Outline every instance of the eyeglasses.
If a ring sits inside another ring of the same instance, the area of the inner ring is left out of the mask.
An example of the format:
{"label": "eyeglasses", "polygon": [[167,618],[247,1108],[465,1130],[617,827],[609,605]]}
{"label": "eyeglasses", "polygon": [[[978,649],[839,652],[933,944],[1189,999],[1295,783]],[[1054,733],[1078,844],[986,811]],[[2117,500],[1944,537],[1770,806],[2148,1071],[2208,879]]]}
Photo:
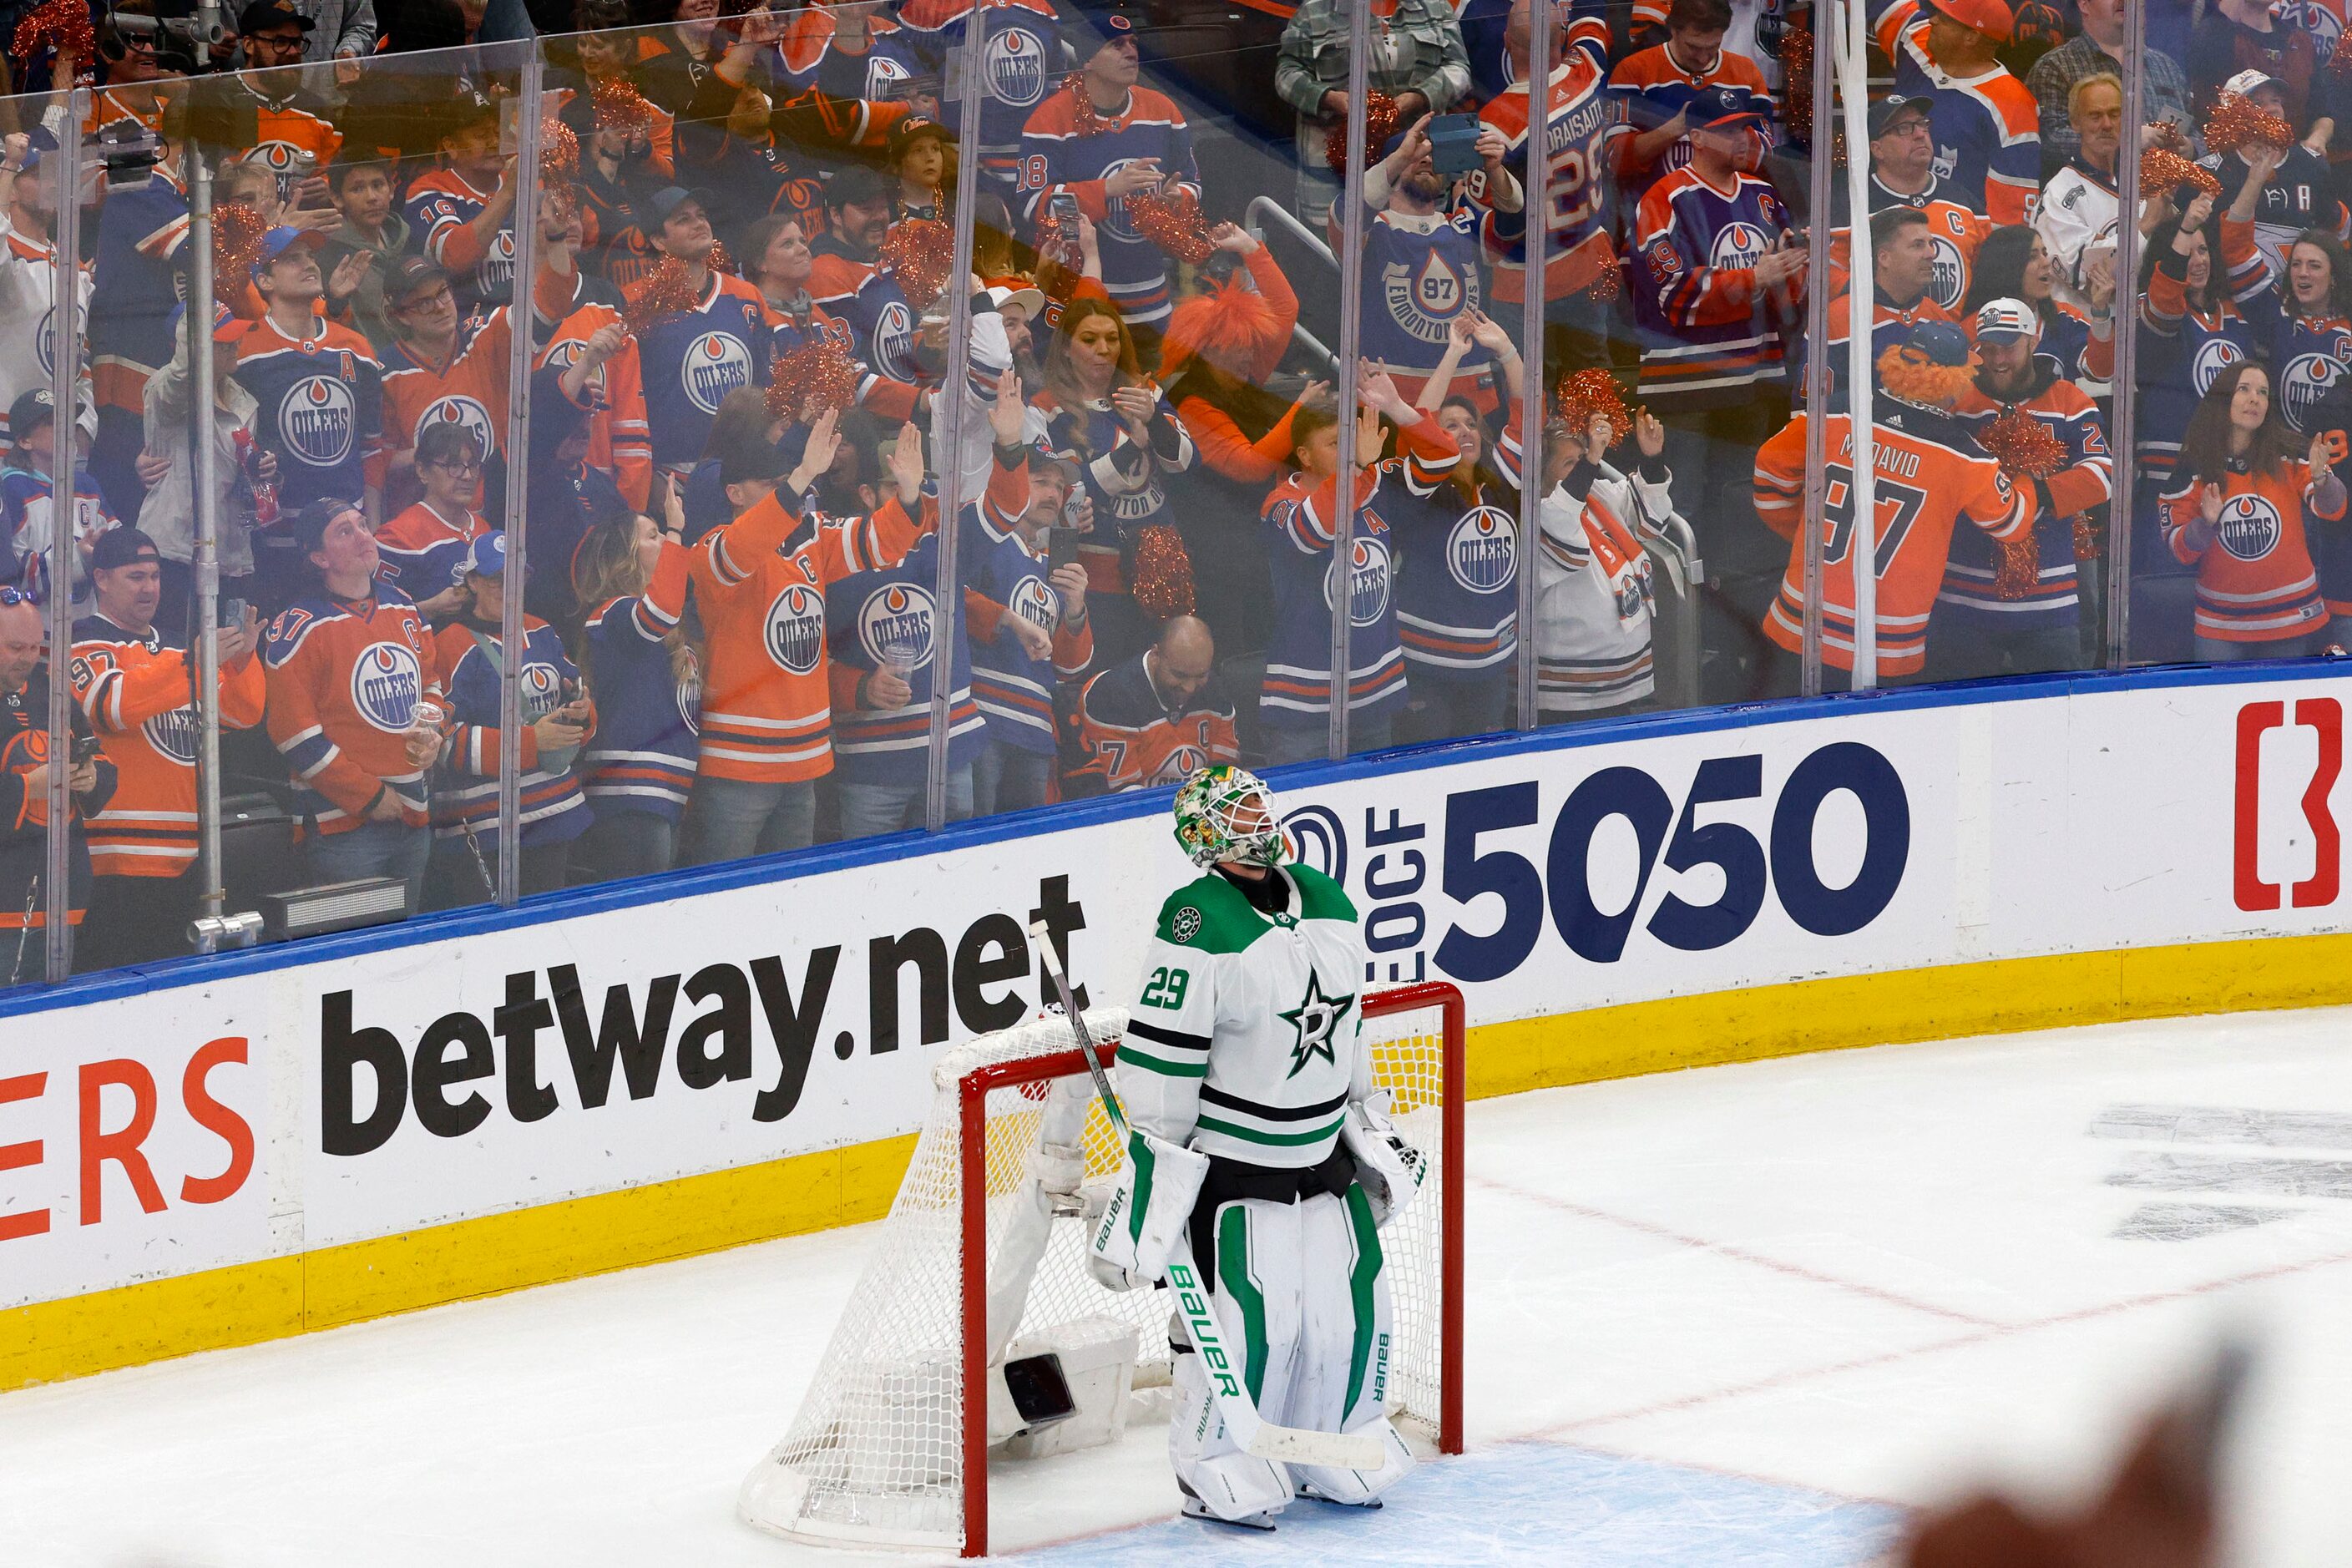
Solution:
{"label": "eyeglasses", "polygon": [[455,458],[435,460],[424,466],[436,468],[454,474],[478,473],[481,466],[478,460],[469,458]]}

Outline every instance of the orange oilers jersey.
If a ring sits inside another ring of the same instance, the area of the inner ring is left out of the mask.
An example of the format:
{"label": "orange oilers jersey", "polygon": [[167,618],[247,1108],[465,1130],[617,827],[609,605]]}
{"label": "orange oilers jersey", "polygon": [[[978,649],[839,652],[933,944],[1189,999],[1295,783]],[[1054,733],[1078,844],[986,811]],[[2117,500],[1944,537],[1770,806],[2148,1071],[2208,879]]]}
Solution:
{"label": "orange oilers jersey", "polygon": [[[1945,573],[1954,529],[1964,520],[1999,540],[2013,537],[2032,525],[2035,509],[2031,489],[2012,485],[1994,460],[1973,447],[1962,428],[1946,416],[1902,407],[1874,425],[1874,478],[1877,673],[1883,678],[1917,673],[1923,667],[1928,619]],[[1765,634],[1789,652],[1801,651],[1805,611],[1803,521],[1807,418],[1801,412],[1760,448],[1755,466],[1756,507],[1760,519],[1791,542],[1790,563],[1780,594],[1763,623]],[[1827,416],[1822,553],[1822,658],[1826,664],[1851,671],[1855,658],[1854,559],[1851,420],[1843,412]]]}
{"label": "orange oilers jersey", "polygon": [[[1958,311],[1967,294],[1978,249],[1995,226],[1982,216],[1956,202],[1935,198],[1916,205],[1927,216],[1933,247],[1933,272],[1927,297],[1948,311]],[[1851,228],[1840,227],[1832,231],[1830,273],[1832,299],[1849,292],[1851,270]]]}
{"label": "orange oilers jersey", "polygon": [[[632,334],[619,352],[591,374],[583,384],[582,403],[595,409],[590,419],[587,463],[612,477],[625,501],[641,513],[648,508],[652,470],[652,446],[637,342]],[[589,338],[606,323],[626,326],[619,313],[607,305],[591,302],[581,305],[563,319],[541,353],[541,365],[562,371],[572,365]]]}
{"label": "orange oilers jersey", "polygon": [[430,634],[413,603],[397,590],[379,585],[368,599],[346,602],[320,595],[296,601],[269,623],[263,651],[267,686],[266,728],[299,784],[298,811],[324,836],[359,827],[381,788],[399,800],[401,821],[417,828],[428,824],[425,773],[407,761],[406,742],[422,698],[446,706]]}
{"label": "orange oilers jersey", "polygon": [[2200,636],[2232,642],[2262,642],[2302,637],[2327,620],[2310,551],[2305,513],[2327,522],[2341,522],[2344,512],[2322,513],[2305,496],[2310,481],[2307,462],[2293,458],[2276,474],[2231,473],[2224,486],[2221,518],[2210,526],[2210,539],[2200,547],[2191,535],[2208,531],[2200,504],[2202,481],[2187,481],[2163,498],[2161,521],[2168,543],[2178,559],[2198,566],[2195,630]]}
{"label": "orange oilers jersey", "polygon": [[[1607,89],[1607,28],[1588,16],[1571,26],[1568,56],[1551,75],[1543,192],[1522,194],[1526,208],[1512,220],[1491,206],[1483,169],[1471,174],[1469,188],[1473,200],[1486,209],[1481,234],[1490,252],[1500,257],[1494,268],[1493,298],[1499,303],[1517,304],[1525,299],[1526,219],[1539,213],[1547,229],[1545,298],[1560,300],[1590,286],[1614,251],[1608,229],[1605,141],[1614,113]],[[1508,144],[1502,164],[1524,181],[1531,104],[1526,84],[1517,83],[1489,101],[1479,111],[1481,122],[1500,132]]]}
{"label": "orange oilers jersey", "polygon": [[691,577],[705,631],[705,668],[699,725],[698,773],[749,782],[790,782],[817,778],[833,768],[824,594],[828,585],[856,573],[896,565],[936,521],[936,503],[926,498],[920,527],[894,499],[868,518],[836,519],[800,511],[779,491],[703,539],[691,552]]}
{"label": "orange oilers jersey", "polygon": [[[444,364],[429,364],[402,341],[385,353],[383,366],[383,447],[368,465],[368,483],[381,489],[391,458],[414,450],[418,434],[429,424],[457,423],[473,434],[486,459],[505,454],[512,345],[512,307],[501,305],[479,320],[460,324],[454,355]],[[573,281],[541,269],[534,305],[541,320],[551,320],[569,304]]]}
{"label": "orange oilers jersey", "polygon": [[[295,181],[306,174],[322,174],[343,144],[341,132],[314,111],[289,102],[274,104],[257,95],[254,95],[257,116],[256,140],[250,152],[244,154],[241,162],[264,165],[278,176],[281,198],[291,199]],[[310,165],[307,170],[302,167],[306,155]]]}
{"label": "orange oilers jersey", "polygon": [[[165,644],[152,628],[142,637],[95,614],[76,623],[70,672],[73,694],[115,767],[119,783],[106,807],[88,823],[92,868],[97,874],[166,878],[181,875],[197,858],[198,822],[195,766],[201,725],[191,700],[189,654]],[[224,729],[249,729],[262,721],[265,689],[262,662],[251,652],[221,670],[221,719]]]}
{"label": "orange oilers jersey", "polygon": [[1180,784],[1202,766],[1239,762],[1234,705],[1221,677],[1213,674],[1203,687],[1171,711],[1152,682],[1143,656],[1092,677],[1084,687],[1076,716],[1078,743],[1087,760],[1077,771],[1080,776],[1099,779],[1103,789],[1112,793]]}

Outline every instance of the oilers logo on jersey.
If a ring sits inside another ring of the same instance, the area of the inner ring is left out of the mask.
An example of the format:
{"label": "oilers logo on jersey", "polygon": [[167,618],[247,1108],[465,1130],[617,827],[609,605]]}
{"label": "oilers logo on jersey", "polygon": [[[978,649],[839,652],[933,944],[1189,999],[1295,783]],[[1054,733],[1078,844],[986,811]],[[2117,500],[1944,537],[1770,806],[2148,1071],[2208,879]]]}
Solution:
{"label": "oilers logo on jersey", "polygon": [[282,397],[277,419],[289,451],[299,461],[316,468],[334,468],[346,461],[352,449],[356,409],[351,388],[345,381],[314,374],[296,382]]}
{"label": "oilers logo on jersey", "polygon": [[[1351,542],[1349,591],[1350,621],[1354,626],[1368,626],[1379,623],[1388,605],[1391,580],[1391,552],[1385,538],[1360,534]],[[1325,600],[1328,607],[1337,590],[1338,563],[1326,574]]]}
{"label": "oilers logo on jersey", "polygon": [[370,645],[353,659],[351,671],[351,693],[354,709],[371,726],[388,733],[401,733],[413,726],[421,689],[422,666],[415,650],[403,643],[382,641]]}
{"label": "oilers logo on jersey", "polygon": [[534,723],[554,710],[562,702],[562,677],[555,666],[542,659],[525,662],[518,677],[524,721]]}
{"label": "oilers logo on jersey", "polygon": [[418,422],[417,432],[420,438],[425,430],[437,424],[454,424],[464,429],[474,441],[478,460],[497,449],[489,411],[477,399],[461,395],[443,396],[431,404]]}
{"label": "oilers logo on jersey", "polygon": [[[45,376],[55,374],[56,310],[53,305],[43,312],[37,331],[35,345],[37,361],[41,374]],[[77,304],[75,315],[77,330],[74,335],[77,342],[86,341],[88,321],[87,309]]]}
{"label": "oilers logo on jersey", "polygon": [[[1187,744],[1180,744],[1153,770],[1146,782],[1148,786],[1180,784],[1210,762],[1207,752],[1200,748]],[[1194,916],[1196,930],[1198,918],[1196,912]]]}
{"label": "oilers logo on jersey", "polygon": [[1750,223],[1736,220],[1725,224],[1718,229],[1710,245],[1709,266],[1717,269],[1753,269],[1763,258],[1769,247],[1769,240],[1761,228]]}
{"label": "oilers logo on jersey", "polygon": [[[1115,196],[1107,201],[1107,218],[1101,228],[1111,237],[1124,242],[1140,244],[1143,237],[1132,224],[1125,196]],[[1108,184],[1123,170],[1143,160],[1137,158],[1120,158],[1106,163],[1098,178]]]}
{"label": "oilers logo on jersey", "polygon": [[805,675],[815,670],[823,650],[824,636],[824,606],[822,595],[811,587],[797,584],[787,586],[772,605],[766,618],[764,642],[768,654],[778,666],[793,674]]}
{"label": "oilers logo on jersey", "polygon": [[694,406],[705,414],[715,415],[727,395],[751,382],[753,364],[749,348],[738,338],[728,332],[711,331],[699,335],[688,347],[681,363],[681,387]]}
{"label": "oilers logo on jersey", "polygon": [[911,79],[912,73],[902,60],[881,51],[875,51],[868,54],[864,97],[871,100],[887,101],[900,96],[897,89]]}
{"label": "oilers logo on jersey", "polygon": [[[543,365],[559,373],[567,371],[582,358],[586,345],[583,339],[575,337],[564,340],[547,351]],[[583,387],[602,396],[606,391],[606,375],[604,364],[599,364],[585,378]],[[483,416],[487,429],[487,411]],[[428,412],[428,421],[433,416]]]}
{"label": "oilers logo on jersey", "polygon": [[1452,578],[1465,590],[1481,595],[1496,594],[1513,584],[1516,573],[1516,530],[1509,515],[1494,507],[1481,505],[1461,515],[1449,531],[1445,548],[1445,561]]}
{"label": "oilers logo on jersey", "polygon": [[857,618],[858,635],[865,652],[877,666],[894,665],[919,669],[931,659],[934,645],[934,601],[929,591],[908,584],[894,584],[877,588],[861,605]]}
{"label": "oilers logo on jersey", "polygon": [[2217,539],[2231,555],[2241,560],[2256,561],[2267,556],[2284,536],[2284,522],[2270,500],[2257,494],[2242,493],[2230,497],[2223,506],[2216,526]]}
{"label": "oilers logo on jersey", "polygon": [[990,37],[984,48],[984,79],[991,94],[1000,102],[1014,108],[1033,109],[1043,100],[1047,86],[1046,49],[1042,39],[1026,27],[1015,26]]}
{"label": "oilers logo on jersey", "polygon": [[1381,284],[1389,313],[1399,327],[1416,340],[1440,345],[1447,342],[1453,323],[1466,308],[1475,310],[1480,306],[1475,278],[1466,278],[1433,248],[1423,257],[1417,268],[1402,259],[1391,263],[1383,271]]}
{"label": "oilers logo on jersey", "polygon": [[494,303],[512,292],[516,262],[515,241],[511,229],[501,229],[497,234],[476,268],[476,281],[486,302]]}
{"label": "oilers logo on jersey", "polygon": [[[2281,413],[2287,423],[2298,433],[2308,434],[2310,418],[2325,395],[2344,374],[2344,360],[2330,354],[2306,353],[2293,358],[2280,376]],[[2340,353],[2347,348],[2347,341],[2340,335],[2335,346]]]}
{"label": "oilers logo on jersey", "polygon": [[1034,625],[1049,631],[1053,629],[1058,618],[1059,607],[1055,595],[1043,580],[1034,574],[1023,576],[1013,586],[1007,603],[1009,608]]}
{"label": "oilers logo on jersey", "polygon": [[915,323],[909,305],[895,299],[883,306],[873,330],[872,362],[876,370],[887,378],[903,382],[917,382],[920,376],[915,355]]}
{"label": "oilers logo on jersey", "polygon": [[2198,396],[2201,397],[2209,391],[2218,374],[2225,368],[2244,359],[2245,353],[2237,343],[2224,337],[2215,336],[2208,339],[2199,347],[2191,366],[2191,378]]}
{"label": "oilers logo on jersey", "polygon": [[149,718],[141,727],[143,736],[155,752],[185,766],[194,766],[196,761],[200,731],[199,719],[194,708],[185,706]]}
{"label": "oilers logo on jersey", "polygon": [[1957,244],[1948,237],[1939,232],[1931,232],[1931,269],[1927,293],[1938,305],[1948,310],[1958,310],[1964,297],[1968,277],[1967,261]]}

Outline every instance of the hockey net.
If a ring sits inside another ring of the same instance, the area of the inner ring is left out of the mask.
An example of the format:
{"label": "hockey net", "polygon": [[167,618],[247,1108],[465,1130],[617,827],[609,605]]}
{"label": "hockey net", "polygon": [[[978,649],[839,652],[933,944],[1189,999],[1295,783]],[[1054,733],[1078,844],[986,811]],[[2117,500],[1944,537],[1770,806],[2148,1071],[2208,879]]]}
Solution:
{"label": "hockey net", "polygon": [[[1083,1148],[1083,1183],[1091,1187],[1116,1175],[1123,1155],[1064,1016],[1035,1019],[950,1050],[934,1068],[935,1100],[892,1207],[788,1435],[744,1480],[738,1504],[749,1522],[785,1536],[852,1546],[987,1552],[987,1467],[1116,1439],[1147,1389],[1168,1383],[1170,1308],[1163,1291],[1115,1292],[1097,1285],[1086,1266],[1087,1209],[1066,1194],[1076,1161],[1052,1151]],[[1463,1003],[1454,986],[1428,983],[1366,994],[1362,1006],[1376,1083],[1391,1090],[1397,1126],[1430,1160],[1422,1196],[1382,1233],[1395,1304],[1389,1405],[1401,1428],[1449,1453],[1461,1451]],[[1050,1353],[1085,1416],[1034,1426],[1007,1380]],[[1127,1010],[1097,1006],[1085,1014],[1101,1060],[1112,1068]]]}

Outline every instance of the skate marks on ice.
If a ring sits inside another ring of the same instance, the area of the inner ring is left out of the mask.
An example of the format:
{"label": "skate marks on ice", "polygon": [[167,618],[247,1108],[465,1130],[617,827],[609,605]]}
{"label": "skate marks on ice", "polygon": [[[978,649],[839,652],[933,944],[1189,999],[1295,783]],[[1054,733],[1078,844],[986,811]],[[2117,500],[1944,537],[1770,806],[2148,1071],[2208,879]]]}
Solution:
{"label": "skate marks on ice", "polygon": [[1899,1538],[1905,1515],[1897,1509],[1738,1476],[1535,1441],[1504,1443],[1461,1458],[1425,1464],[1389,1494],[1385,1509],[1371,1513],[1302,1501],[1291,1504],[1272,1534],[1257,1534],[1176,1520],[1007,1556],[1025,1568],[1139,1568],[1181,1561],[1194,1568],[1278,1563],[1285,1568],[1359,1568],[1369,1560],[1410,1568],[1549,1568],[1565,1562],[1587,1568],[1852,1568],[1881,1561]]}
{"label": "skate marks on ice", "polygon": [[[2172,1193],[2226,1194],[2241,1198],[2352,1200],[2352,1161],[2293,1152],[2296,1150],[2341,1152],[2352,1149],[2352,1114],[2245,1108],[2128,1104],[2105,1107],[2086,1130],[2089,1136],[2162,1146],[2125,1151],[2105,1180],[2109,1186]],[[2119,1239],[2183,1241],[2257,1226],[2300,1212],[2295,1206],[2258,1206],[2175,1201],[2146,1203],[2122,1220],[2111,1235]],[[2250,1148],[2286,1152],[2254,1154],[2227,1152]]]}

